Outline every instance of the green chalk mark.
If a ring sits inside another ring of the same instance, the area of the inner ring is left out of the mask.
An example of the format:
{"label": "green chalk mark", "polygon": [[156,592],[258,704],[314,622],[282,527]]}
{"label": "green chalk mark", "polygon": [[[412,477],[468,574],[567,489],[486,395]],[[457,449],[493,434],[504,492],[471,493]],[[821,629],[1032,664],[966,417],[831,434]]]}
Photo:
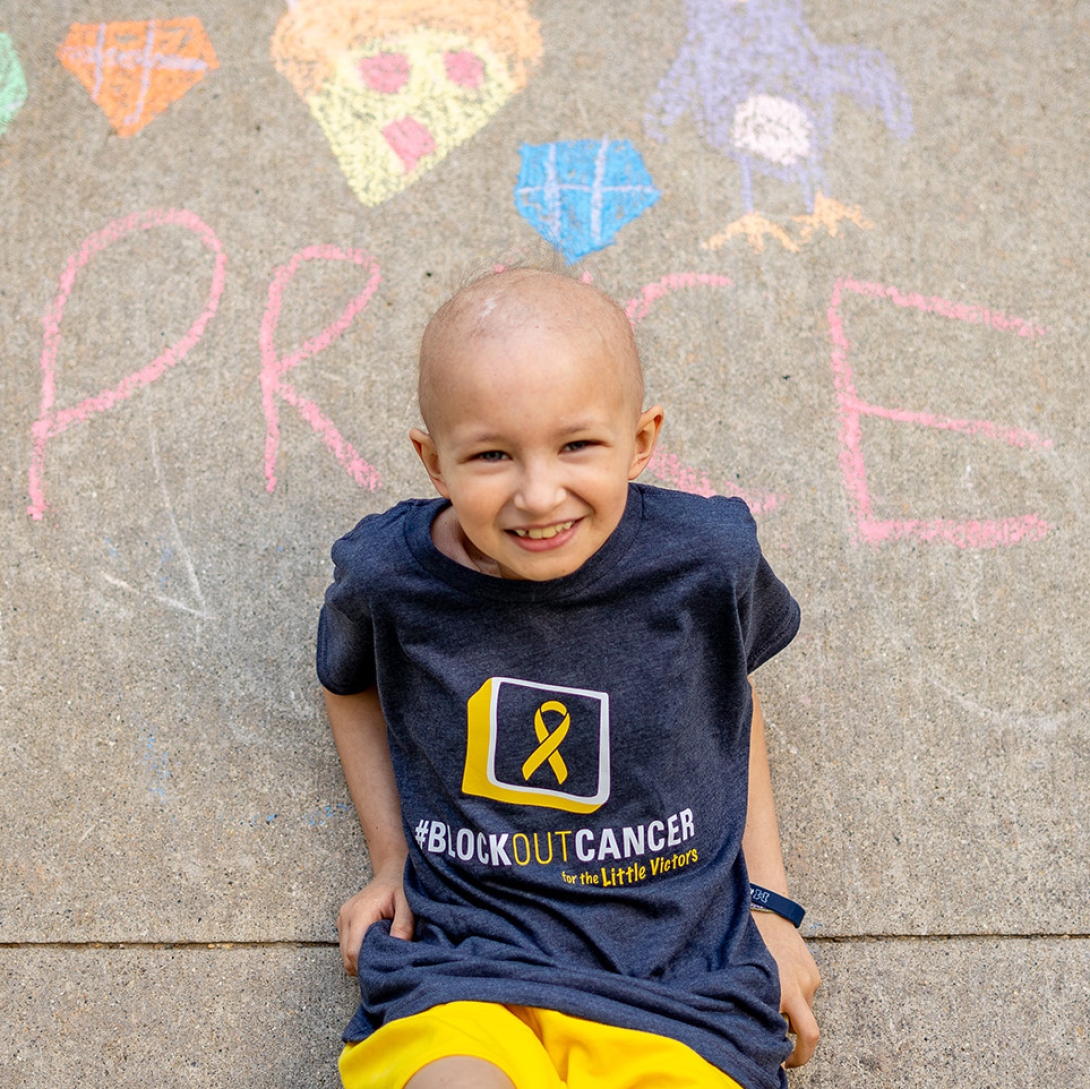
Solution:
{"label": "green chalk mark", "polygon": [[0,135],[4,132],[8,125],[25,103],[27,96],[27,86],[24,74],[10,36],[6,33],[0,32]]}

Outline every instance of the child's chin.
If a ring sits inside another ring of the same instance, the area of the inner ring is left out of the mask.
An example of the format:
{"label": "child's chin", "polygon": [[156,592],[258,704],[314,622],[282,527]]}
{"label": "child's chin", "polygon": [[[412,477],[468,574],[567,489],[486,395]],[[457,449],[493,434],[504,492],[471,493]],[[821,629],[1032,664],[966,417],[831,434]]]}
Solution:
{"label": "child's chin", "polygon": [[523,557],[512,557],[510,565],[500,565],[503,577],[528,581],[548,581],[565,577],[573,573],[582,567],[588,557],[574,554],[574,550],[568,550],[563,554],[558,554],[554,551],[539,552]]}

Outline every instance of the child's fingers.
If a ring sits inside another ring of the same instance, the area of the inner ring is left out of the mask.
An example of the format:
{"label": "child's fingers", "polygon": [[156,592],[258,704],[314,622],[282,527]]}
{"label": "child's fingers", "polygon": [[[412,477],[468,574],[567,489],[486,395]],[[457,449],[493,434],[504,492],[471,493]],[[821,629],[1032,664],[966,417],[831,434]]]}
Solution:
{"label": "child's fingers", "polygon": [[393,888],[379,882],[373,882],[343,904],[338,915],[337,926],[342,962],[346,973],[353,976],[358,975],[358,959],[363,940],[369,927],[381,919],[391,919],[390,933],[392,937],[409,940],[413,938],[415,921],[400,884]]}
{"label": "child's fingers", "polygon": [[357,953],[353,952],[354,946],[350,938],[350,930],[346,928],[339,928],[339,943],[343,966],[346,973],[353,976],[357,974]]}
{"label": "child's fingers", "polygon": [[390,933],[391,937],[407,940],[411,940],[414,935],[415,920],[402,891],[399,890],[395,895],[394,906],[394,914],[391,924]]}
{"label": "child's fingers", "polygon": [[340,950],[344,969],[347,974],[355,977],[358,973],[358,957],[363,937],[364,929],[357,925],[354,920],[344,921],[339,920],[338,926]]}
{"label": "child's fingers", "polygon": [[358,968],[358,956],[365,932],[370,924],[383,916],[383,912],[373,906],[367,888],[346,902],[341,908],[338,916],[337,925],[342,962],[346,973],[356,976]]}
{"label": "child's fingers", "polygon": [[808,1003],[800,996],[791,1008],[783,1011],[789,1023],[789,1029],[796,1037],[794,1049],[784,1064],[785,1067],[792,1068],[801,1066],[808,1062],[813,1055],[820,1037],[820,1033],[816,1019]]}

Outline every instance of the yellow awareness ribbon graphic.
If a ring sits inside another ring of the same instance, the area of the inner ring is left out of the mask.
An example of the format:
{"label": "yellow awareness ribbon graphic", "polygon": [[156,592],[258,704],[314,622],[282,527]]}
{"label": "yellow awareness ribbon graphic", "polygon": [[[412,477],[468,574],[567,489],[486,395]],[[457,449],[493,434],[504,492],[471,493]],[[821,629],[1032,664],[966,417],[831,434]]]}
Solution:
{"label": "yellow awareness ribbon graphic", "polygon": [[[534,727],[539,743],[538,747],[525,762],[522,767],[523,778],[528,781],[532,775],[544,762],[548,762],[559,784],[563,784],[568,776],[568,769],[558,749],[568,733],[570,726],[570,716],[564,704],[551,699],[542,704],[535,712]],[[555,730],[550,733],[543,718],[543,712],[557,712],[563,716]]]}

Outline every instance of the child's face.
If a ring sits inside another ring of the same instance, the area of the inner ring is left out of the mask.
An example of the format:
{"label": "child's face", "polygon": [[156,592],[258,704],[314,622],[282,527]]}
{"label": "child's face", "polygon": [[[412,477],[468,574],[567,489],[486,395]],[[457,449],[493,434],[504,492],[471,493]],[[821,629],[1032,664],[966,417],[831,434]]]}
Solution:
{"label": "child's face", "polygon": [[547,580],[572,574],[601,547],[622,519],[629,486],[650,458],[663,417],[658,405],[641,413],[628,377],[631,369],[597,332],[551,328],[548,322],[526,323],[499,336],[461,341],[443,351],[443,398],[430,434],[415,429],[411,437],[439,493],[450,499],[466,552],[476,565],[511,579]]}

